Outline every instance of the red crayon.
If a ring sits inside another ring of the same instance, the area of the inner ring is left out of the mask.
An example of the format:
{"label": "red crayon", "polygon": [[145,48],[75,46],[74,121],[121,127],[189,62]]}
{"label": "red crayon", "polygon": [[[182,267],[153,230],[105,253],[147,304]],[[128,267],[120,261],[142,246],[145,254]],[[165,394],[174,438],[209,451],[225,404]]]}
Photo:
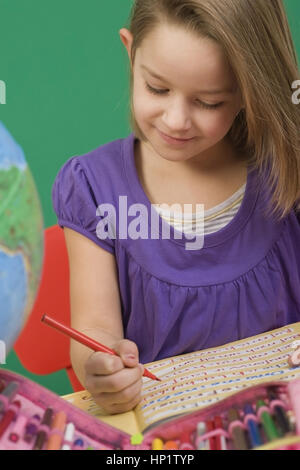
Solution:
{"label": "red crayon", "polygon": [[[208,420],[207,422],[206,420],[206,431],[209,432],[213,431],[215,429],[214,422],[212,420]],[[216,437],[210,437],[209,440],[209,449],[212,450],[216,450]]]}
{"label": "red crayon", "polygon": [[[220,435],[218,436],[216,436],[216,450],[225,450],[227,449],[226,444],[226,440],[224,436]],[[216,416],[214,419],[215,429],[223,429],[223,422],[221,417],[220,416]]]}
{"label": "red crayon", "polygon": [[[94,351],[98,351],[108,353],[114,355],[119,355],[115,351],[105,346],[91,338],[76,330],[61,323],[46,315],[44,315],[41,319],[43,322],[63,333],[69,336],[73,339],[90,348],[94,350]],[[143,376],[147,377],[154,380],[160,381],[160,379],[158,378],[145,368],[144,370]]]}
{"label": "red crayon", "polygon": [[14,419],[17,413],[17,411],[20,407],[21,405],[20,401],[16,400],[10,405],[8,409],[2,418],[0,422],[0,436],[1,438],[10,424]]}
{"label": "red crayon", "polygon": [[191,439],[191,433],[187,431],[185,432],[183,432],[180,436],[180,444],[179,449],[182,450],[195,450],[195,448],[192,444]]}
{"label": "red crayon", "polygon": [[4,381],[1,379],[0,380],[0,393],[4,390],[6,385]]}

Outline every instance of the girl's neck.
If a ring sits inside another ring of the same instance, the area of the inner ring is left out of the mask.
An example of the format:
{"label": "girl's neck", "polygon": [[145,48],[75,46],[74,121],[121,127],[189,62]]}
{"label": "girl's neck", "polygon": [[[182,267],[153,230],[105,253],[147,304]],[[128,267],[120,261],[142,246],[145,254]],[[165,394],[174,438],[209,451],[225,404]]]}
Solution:
{"label": "girl's neck", "polygon": [[223,173],[228,173],[228,170],[236,165],[241,166],[241,160],[235,151],[229,139],[224,138],[220,143],[197,156],[185,161],[171,161],[162,157],[156,152],[148,141],[144,141],[136,140],[135,155],[136,166],[141,169],[145,173],[162,176],[167,175],[175,180],[179,178],[182,179],[184,175],[188,176],[197,174],[199,178],[211,178],[219,175]]}
{"label": "girl's neck", "polygon": [[170,204],[176,203],[185,204],[205,204],[205,211],[224,201],[233,194],[246,182],[247,174],[246,163],[240,160],[232,152],[226,160],[222,151],[221,155],[223,158],[222,164],[216,165],[203,169],[197,162],[187,165],[188,162],[171,162],[159,156],[154,157],[152,149],[142,145],[137,140],[134,154],[137,173],[141,184],[150,202],[154,204],[161,204],[165,203]]}

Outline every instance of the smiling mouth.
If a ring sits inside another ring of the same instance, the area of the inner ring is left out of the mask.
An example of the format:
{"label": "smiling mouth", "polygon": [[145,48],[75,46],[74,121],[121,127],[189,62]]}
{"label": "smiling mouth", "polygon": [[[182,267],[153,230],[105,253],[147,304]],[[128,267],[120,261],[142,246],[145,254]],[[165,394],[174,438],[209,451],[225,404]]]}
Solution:
{"label": "smiling mouth", "polygon": [[186,139],[174,137],[164,133],[163,132],[159,130],[159,131],[161,134],[163,136],[169,139],[180,142],[186,142],[192,140],[193,138]]}

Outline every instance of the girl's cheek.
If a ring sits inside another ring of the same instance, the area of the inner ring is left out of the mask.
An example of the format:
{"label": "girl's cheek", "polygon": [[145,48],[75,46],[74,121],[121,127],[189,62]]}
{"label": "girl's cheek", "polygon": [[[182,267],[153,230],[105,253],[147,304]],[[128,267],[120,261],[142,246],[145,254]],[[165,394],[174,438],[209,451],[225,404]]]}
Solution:
{"label": "girl's cheek", "polygon": [[161,112],[159,108],[154,102],[149,100],[146,96],[142,98],[136,99],[133,100],[134,111],[137,119],[144,120],[145,120],[149,118],[157,116]]}
{"label": "girl's cheek", "polygon": [[201,130],[201,134],[207,138],[210,139],[215,140],[213,139],[219,138],[220,134],[222,134],[224,128],[224,124],[213,118],[210,119],[208,118],[200,120],[199,121],[197,127]]}
{"label": "girl's cheek", "polygon": [[218,139],[222,138],[227,135],[232,125],[232,120],[227,114],[221,113],[217,116],[215,111],[209,111],[210,115],[206,113],[205,119],[199,119],[197,127],[202,130],[203,135],[210,139]]}

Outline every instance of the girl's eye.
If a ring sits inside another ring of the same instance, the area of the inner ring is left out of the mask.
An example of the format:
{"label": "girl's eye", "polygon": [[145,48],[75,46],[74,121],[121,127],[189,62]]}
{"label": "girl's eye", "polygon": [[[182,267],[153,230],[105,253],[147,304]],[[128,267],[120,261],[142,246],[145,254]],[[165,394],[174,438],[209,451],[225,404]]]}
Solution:
{"label": "girl's eye", "polygon": [[[155,95],[163,95],[167,93],[168,91],[169,90],[164,90],[158,89],[151,87],[146,81],[145,86],[146,84],[146,89],[151,93]],[[207,109],[215,109],[220,107],[223,103],[223,102],[212,105],[202,102],[198,100],[197,100],[200,106],[201,106]]]}

